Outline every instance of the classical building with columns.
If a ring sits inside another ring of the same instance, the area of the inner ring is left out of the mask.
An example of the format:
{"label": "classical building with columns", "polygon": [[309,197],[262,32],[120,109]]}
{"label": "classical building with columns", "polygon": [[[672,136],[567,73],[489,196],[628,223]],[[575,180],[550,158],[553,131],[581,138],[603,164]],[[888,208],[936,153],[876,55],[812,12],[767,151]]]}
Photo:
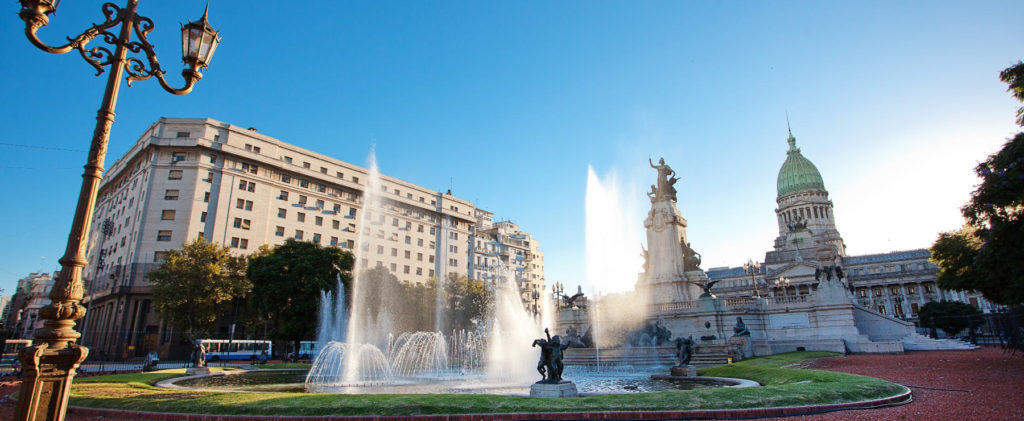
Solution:
{"label": "classical building with columns", "polygon": [[[968,303],[987,313],[995,307],[977,293],[966,293],[940,290],[936,283],[938,268],[929,261],[929,249],[921,249],[852,256],[846,254],[846,245],[837,229],[833,205],[820,173],[814,164],[802,155],[791,132],[788,137],[787,156],[779,171],[777,181],[777,219],[779,234],[760,265],[712,268],[706,271],[708,278],[719,281],[715,293],[726,298],[760,295],[800,297],[810,295],[826,277],[831,278],[834,272],[825,273],[823,262],[840,269],[859,306],[885,315],[916,322],[919,309],[929,301],[956,300]],[[803,272],[796,269],[806,266]]]}

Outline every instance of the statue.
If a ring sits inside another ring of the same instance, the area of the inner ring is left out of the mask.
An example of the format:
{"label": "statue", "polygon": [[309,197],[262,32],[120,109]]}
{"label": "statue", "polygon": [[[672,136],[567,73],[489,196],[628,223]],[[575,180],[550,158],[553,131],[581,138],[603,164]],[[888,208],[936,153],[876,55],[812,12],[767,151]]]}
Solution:
{"label": "statue", "polygon": [[562,380],[561,375],[564,369],[564,365],[562,361],[563,355],[563,351],[569,347],[568,343],[562,344],[558,335],[551,337],[548,329],[544,328],[547,339],[536,339],[531,346],[540,346],[541,350],[541,356],[537,368],[538,372],[542,375],[542,380],[537,383],[560,383]]}
{"label": "statue", "polygon": [[745,336],[749,337],[751,335],[750,331],[746,328],[745,324],[742,320],[742,318],[738,316],[736,319],[736,324],[733,329],[734,331],[734,336]]}
{"label": "statue", "polygon": [[664,326],[665,324],[664,318],[659,317],[654,323],[648,324],[635,331],[632,332],[627,335],[627,343],[632,346],[638,347],[647,346],[660,346],[669,343],[672,335],[672,332]]}
{"label": "statue", "polygon": [[711,291],[715,284],[721,281],[719,280],[710,280],[703,283],[695,281],[686,281],[699,287],[704,291],[698,298],[717,298]]}
{"label": "statue", "polygon": [[649,159],[650,166],[658,171],[658,180],[657,184],[648,195],[655,194],[652,198],[652,203],[658,199],[667,198],[674,202],[676,201],[676,190],[673,185],[679,180],[675,175],[675,171],[666,163],[662,157],[657,166]]}
{"label": "statue", "polygon": [[803,217],[798,215],[794,221],[787,224],[788,228],[789,228],[789,232],[793,232],[801,230],[805,230],[807,227],[807,221]]}
{"label": "statue", "polygon": [[200,340],[195,340],[193,348],[190,358],[193,367],[206,367],[206,349]]}
{"label": "statue", "polygon": [[641,244],[642,251],[641,255],[644,259],[643,266],[642,266],[645,273],[649,270],[649,254],[645,247]]}
{"label": "statue", "polygon": [[[567,344],[571,347],[580,348],[586,348],[588,347],[585,341],[579,335],[579,333],[575,326],[570,325],[566,331],[566,340]],[[589,334],[589,328],[588,331]]]}
{"label": "statue", "polygon": [[695,251],[692,247],[690,243],[681,241],[681,247],[683,251],[684,257],[684,271],[688,271],[698,269],[701,263],[701,255]]}
{"label": "statue", "polygon": [[837,265],[833,267],[838,281],[845,277],[845,274],[840,266]]}
{"label": "statue", "polygon": [[[573,308],[574,306],[577,308],[584,309],[587,307],[585,301],[585,297],[582,291],[582,287],[578,285],[578,289],[577,293],[570,297],[570,296],[563,294],[562,297],[565,308]],[[578,299],[580,302],[576,303]]]}
{"label": "statue", "polygon": [[680,337],[675,340],[677,363],[676,367],[680,367],[687,366],[692,359],[693,345],[692,335],[684,339]]}

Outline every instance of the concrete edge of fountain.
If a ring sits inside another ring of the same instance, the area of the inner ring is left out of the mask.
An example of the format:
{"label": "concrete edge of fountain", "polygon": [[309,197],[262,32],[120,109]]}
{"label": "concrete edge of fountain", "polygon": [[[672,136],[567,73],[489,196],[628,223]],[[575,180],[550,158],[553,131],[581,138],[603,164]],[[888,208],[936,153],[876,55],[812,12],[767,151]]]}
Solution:
{"label": "concrete edge of fountain", "polygon": [[80,416],[102,417],[106,420],[135,420],[144,419],[152,421],[235,421],[256,420],[260,421],[277,420],[285,421],[289,420],[300,421],[306,420],[371,421],[394,420],[429,421],[447,421],[461,419],[469,419],[480,421],[544,419],[557,420],[576,420],[587,419],[600,420],[623,419],[679,419],[683,418],[724,419],[796,416],[844,410],[863,409],[902,405],[912,402],[912,391],[905,387],[903,392],[889,397],[854,402],[814,405],[756,408],[700,410],[646,411],[555,412],[535,413],[492,413],[447,415],[443,414],[427,415],[385,416],[370,415],[360,416],[279,416],[257,415],[223,415],[146,412],[127,410],[91,408],[74,406],[69,407],[68,414]]}
{"label": "concrete edge of fountain", "polygon": [[692,377],[686,376],[656,375],[652,375],[651,378],[657,380],[681,380],[703,382],[711,383],[713,382],[730,383],[724,388],[735,388],[758,387],[762,386],[762,384],[751,380],[739,378],[717,377],[703,376]]}
{"label": "concrete edge of fountain", "polygon": [[183,381],[202,378],[238,375],[255,372],[274,372],[297,371],[304,371],[307,369],[282,368],[284,369],[266,369],[244,370],[245,369],[211,372],[207,374],[177,377],[162,380],[154,384],[155,387],[167,389],[210,392],[229,393],[265,393],[267,392],[246,390],[226,389],[196,388],[192,387],[179,386],[176,383]]}

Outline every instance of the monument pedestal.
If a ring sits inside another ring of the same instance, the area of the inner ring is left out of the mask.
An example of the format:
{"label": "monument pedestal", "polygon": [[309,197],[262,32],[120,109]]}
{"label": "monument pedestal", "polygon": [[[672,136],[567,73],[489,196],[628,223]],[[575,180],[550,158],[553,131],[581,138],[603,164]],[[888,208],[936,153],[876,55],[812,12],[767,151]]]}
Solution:
{"label": "monument pedestal", "polygon": [[578,397],[578,392],[576,386],[573,382],[567,380],[563,380],[558,383],[543,383],[539,382],[531,385],[530,393],[530,397],[551,398]]}
{"label": "monument pedestal", "polygon": [[191,367],[186,369],[186,375],[190,376],[201,375],[209,375],[210,371],[209,367],[204,366],[202,367]]}
{"label": "monument pedestal", "polygon": [[689,365],[683,366],[675,366],[671,367],[670,372],[671,376],[676,377],[697,377],[697,371],[696,367]]}

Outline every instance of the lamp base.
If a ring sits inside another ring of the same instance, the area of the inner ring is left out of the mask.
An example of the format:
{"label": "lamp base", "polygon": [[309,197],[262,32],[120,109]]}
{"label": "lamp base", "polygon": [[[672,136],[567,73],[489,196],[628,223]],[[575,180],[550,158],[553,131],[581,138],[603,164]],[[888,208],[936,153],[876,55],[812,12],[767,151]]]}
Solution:
{"label": "lamp base", "polygon": [[73,344],[60,350],[51,350],[43,343],[23,349],[18,358],[23,368],[22,383],[19,392],[15,419],[30,421],[56,421],[63,420],[67,409],[71,383],[80,365],[88,356],[88,348]]}

